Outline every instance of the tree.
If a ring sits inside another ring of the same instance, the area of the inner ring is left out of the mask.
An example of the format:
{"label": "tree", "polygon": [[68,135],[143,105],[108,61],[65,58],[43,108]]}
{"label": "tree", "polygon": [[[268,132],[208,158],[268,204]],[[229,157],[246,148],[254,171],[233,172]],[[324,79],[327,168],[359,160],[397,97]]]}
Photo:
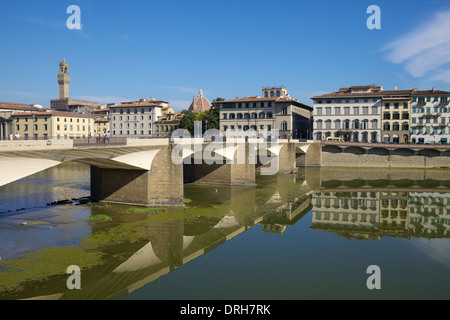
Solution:
{"label": "tree", "polygon": [[180,121],[179,128],[182,129],[186,129],[191,135],[192,137],[194,134],[194,121],[195,123],[197,117],[196,114],[188,110],[183,110],[182,113],[182,118]]}
{"label": "tree", "polygon": [[195,126],[193,122],[198,121],[202,123],[202,135],[209,129],[216,129],[220,130],[220,102],[226,100],[220,97],[214,100],[213,100],[211,109],[197,114],[187,110],[182,111],[183,116],[180,122],[180,128],[188,130],[193,137],[194,135],[194,130]]}

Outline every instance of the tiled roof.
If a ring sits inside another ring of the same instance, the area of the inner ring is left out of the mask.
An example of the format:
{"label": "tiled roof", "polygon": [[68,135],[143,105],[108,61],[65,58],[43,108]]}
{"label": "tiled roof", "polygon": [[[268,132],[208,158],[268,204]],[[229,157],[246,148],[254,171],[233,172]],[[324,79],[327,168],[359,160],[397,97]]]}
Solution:
{"label": "tiled roof", "polygon": [[[430,95],[428,96],[450,95],[450,92],[437,90],[418,90],[414,89],[406,90],[387,90],[372,92],[353,92],[353,93],[343,90],[347,88],[341,88],[339,92],[334,92],[322,95],[314,96],[313,99],[328,98],[365,97],[377,97],[381,98],[389,96],[391,97],[400,96],[425,96]],[[354,88],[359,88],[357,87],[351,87]],[[366,88],[364,87],[358,87],[361,88]]]}
{"label": "tiled roof", "polygon": [[204,96],[202,90],[200,90],[198,98],[194,97],[192,102],[189,108],[189,111],[196,113],[200,113],[201,112],[210,110],[212,105],[211,104]]}
{"label": "tiled roof", "polygon": [[43,111],[39,111],[35,112],[25,112],[14,114],[13,117],[20,117],[36,115],[37,116],[55,116],[74,117],[89,118],[91,117],[87,116],[81,114],[68,112],[56,111],[47,111],[49,112]]}

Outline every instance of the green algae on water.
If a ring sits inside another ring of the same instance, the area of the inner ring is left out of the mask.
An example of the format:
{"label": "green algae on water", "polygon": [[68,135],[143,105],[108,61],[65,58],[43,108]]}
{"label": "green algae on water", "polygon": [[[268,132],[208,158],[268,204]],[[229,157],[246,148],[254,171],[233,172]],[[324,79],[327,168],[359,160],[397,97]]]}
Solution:
{"label": "green algae on water", "polygon": [[28,283],[35,281],[43,282],[53,276],[57,276],[66,275],[67,268],[72,265],[78,265],[82,270],[96,266],[101,265],[103,253],[88,251],[76,246],[60,247],[54,246],[41,249],[27,253],[5,261],[0,261],[0,292],[15,292],[25,288]]}

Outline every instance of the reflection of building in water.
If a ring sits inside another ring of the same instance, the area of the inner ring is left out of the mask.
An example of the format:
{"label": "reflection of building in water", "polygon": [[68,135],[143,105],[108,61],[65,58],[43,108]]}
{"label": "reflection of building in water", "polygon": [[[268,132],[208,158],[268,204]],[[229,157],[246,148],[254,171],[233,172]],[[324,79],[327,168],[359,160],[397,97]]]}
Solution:
{"label": "reflection of building in water", "polygon": [[409,197],[407,192],[381,192],[380,199],[381,215],[380,219],[381,229],[386,230],[408,230],[408,218],[409,206],[408,208]]}
{"label": "reflection of building in water", "polygon": [[450,221],[450,193],[430,192],[418,192],[392,191],[386,189],[381,191],[353,192],[326,192],[313,195],[313,207],[312,229],[333,232],[348,238],[367,239],[375,239],[384,236],[399,236],[408,238],[412,236],[432,238],[449,237]]}
{"label": "reflection of building in water", "polygon": [[442,237],[448,237],[450,229],[450,193],[430,192],[409,192],[410,199],[409,203],[410,221],[409,228],[414,235],[428,237],[428,238],[435,237],[439,238]]}
{"label": "reflection of building in water", "polygon": [[293,225],[301,218],[307,213],[311,210],[312,206],[311,201],[311,194],[307,194],[299,198],[294,202],[286,203],[284,204],[274,212],[264,216],[263,220],[261,223],[263,232],[275,233],[282,234],[286,231],[287,226]]}
{"label": "reflection of building in water", "polygon": [[337,227],[344,232],[347,231],[371,231],[379,229],[379,192],[330,192],[332,193],[313,194],[313,206],[314,204],[312,223],[313,221],[313,228],[324,229],[334,229]]}

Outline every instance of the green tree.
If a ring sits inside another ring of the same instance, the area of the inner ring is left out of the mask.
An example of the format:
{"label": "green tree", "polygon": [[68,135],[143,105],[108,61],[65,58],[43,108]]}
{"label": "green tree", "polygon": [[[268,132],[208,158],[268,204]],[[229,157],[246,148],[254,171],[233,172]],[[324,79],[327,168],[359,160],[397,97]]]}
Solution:
{"label": "green tree", "polygon": [[187,110],[182,111],[183,116],[180,124],[180,128],[188,130],[191,135],[194,136],[194,129],[195,127],[194,122],[199,120],[202,124],[202,134],[204,134],[207,130],[212,129],[216,129],[220,130],[220,102],[226,100],[220,97],[214,100],[213,100],[211,109],[197,114]]}
{"label": "green tree", "polygon": [[191,135],[192,137],[194,134],[194,122],[195,122],[197,118],[196,114],[188,110],[183,110],[182,113],[182,118],[180,121],[180,123],[179,128],[184,129],[186,129]]}

